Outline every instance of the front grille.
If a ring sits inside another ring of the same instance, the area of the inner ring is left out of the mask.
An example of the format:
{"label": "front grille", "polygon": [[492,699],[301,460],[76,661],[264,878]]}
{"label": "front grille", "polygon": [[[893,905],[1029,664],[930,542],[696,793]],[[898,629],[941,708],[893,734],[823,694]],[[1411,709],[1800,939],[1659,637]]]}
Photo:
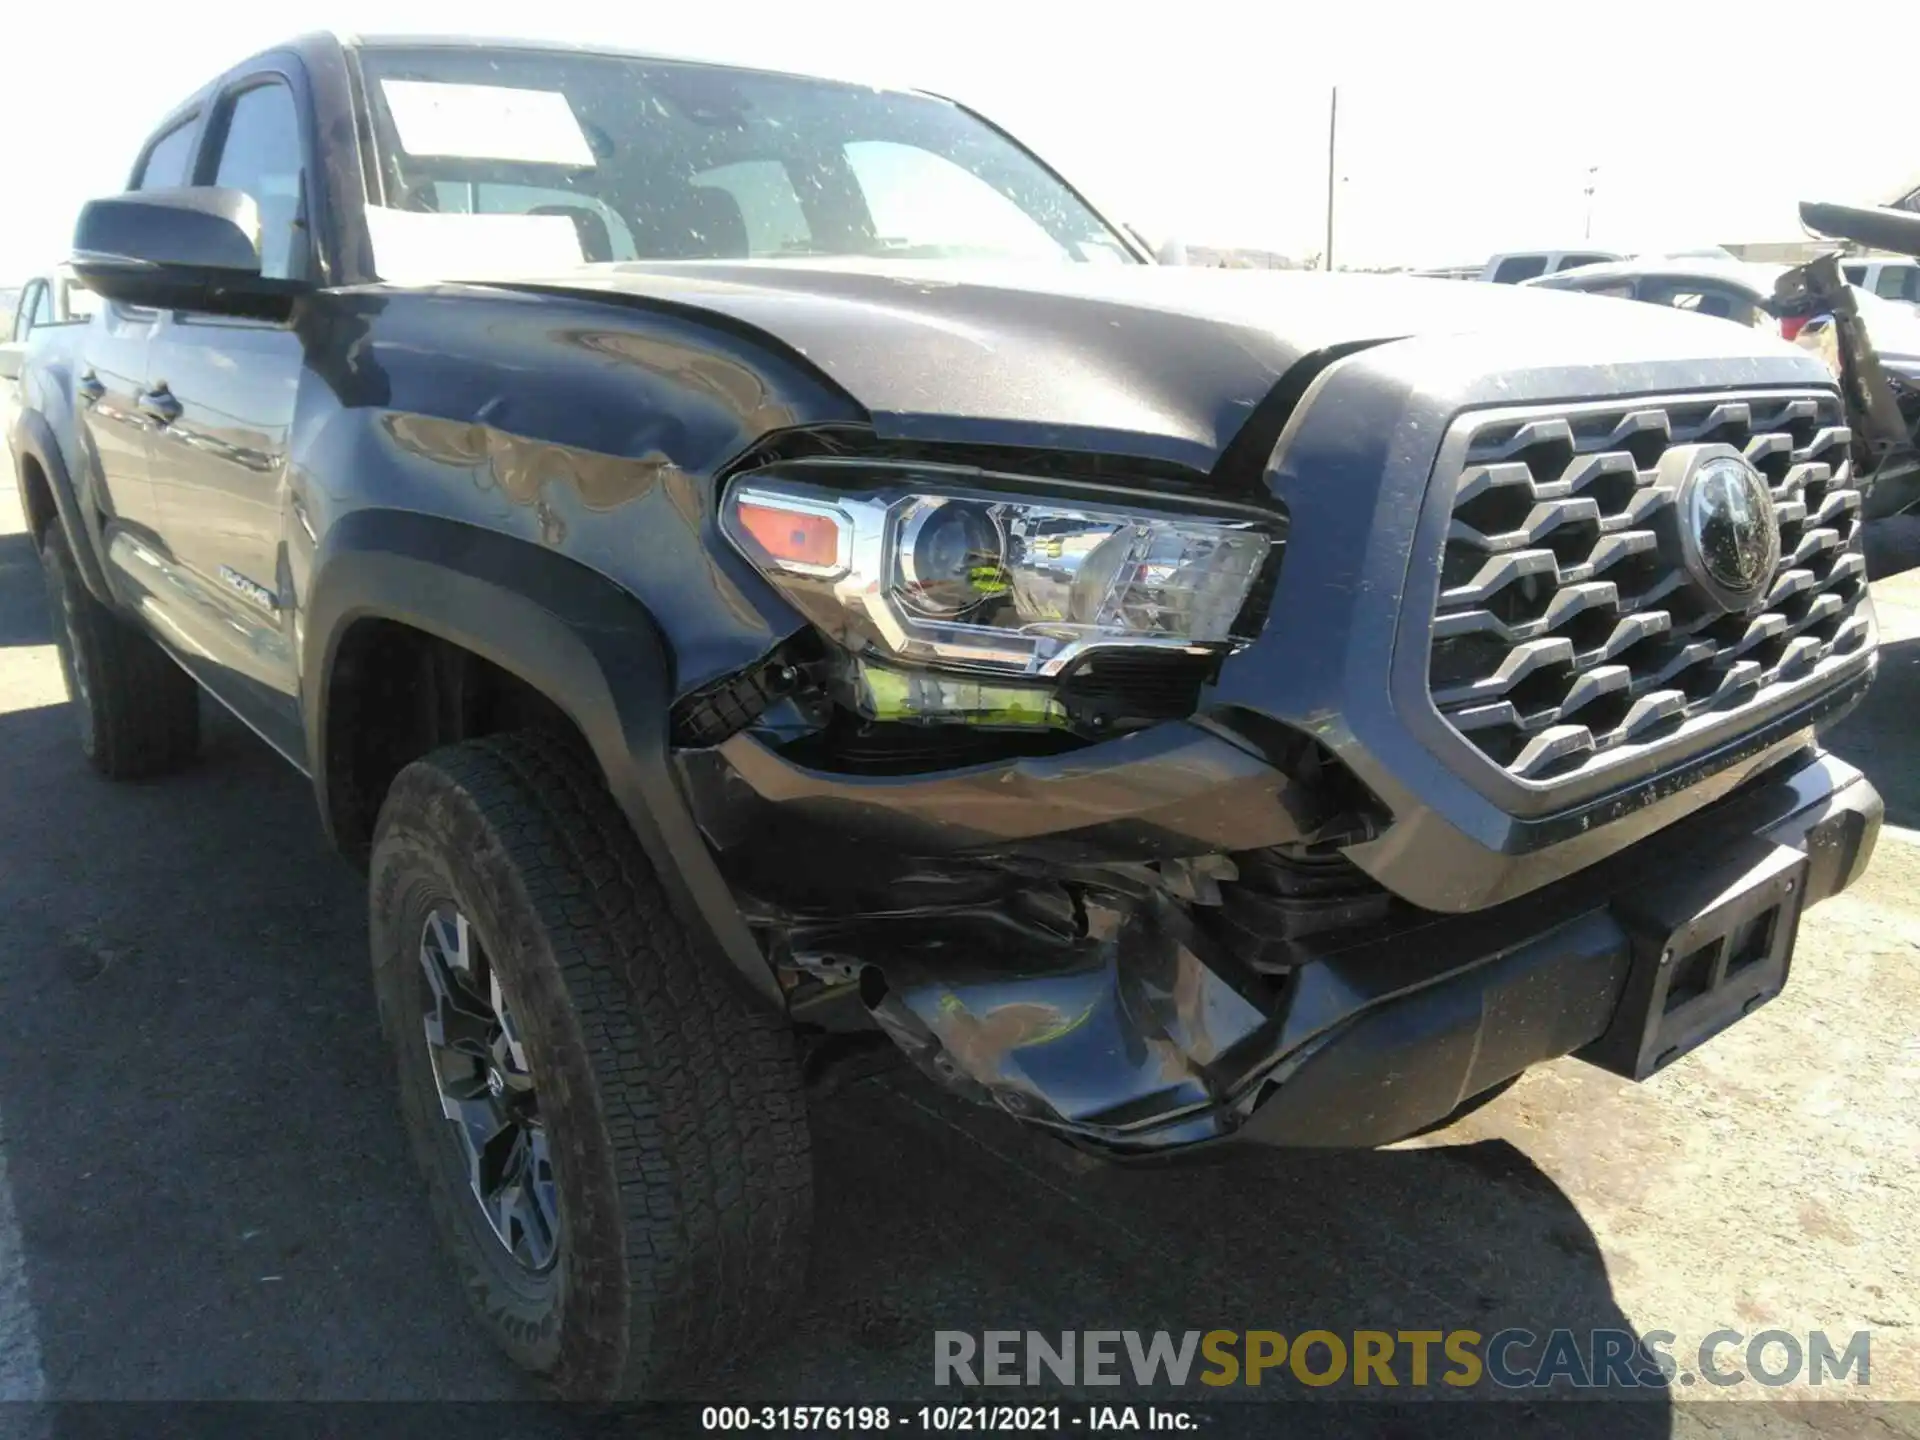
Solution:
{"label": "front grille", "polygon": [[[1764,392],[1469,414],[1450,430],[1435,483],[1453,487],[1429,660],[1431,698],[1450,725],[1495,765],[1525,781],[1573,776],[1632,747],[1674,745],[1747,707],[1762,707],[1794,688],[1814,692],[1870,640],[1865,563],[1859,547],[1860,506],[1838,397],[1826,393]],[[1767,478],[1781,530],[1781,560],[1763,604],[1750,614],[1726,614],[1661,542],[1662,527],[1678,522],[1671,490],[1655,483],[1660,460],[1673,446],[1732,444]]]}

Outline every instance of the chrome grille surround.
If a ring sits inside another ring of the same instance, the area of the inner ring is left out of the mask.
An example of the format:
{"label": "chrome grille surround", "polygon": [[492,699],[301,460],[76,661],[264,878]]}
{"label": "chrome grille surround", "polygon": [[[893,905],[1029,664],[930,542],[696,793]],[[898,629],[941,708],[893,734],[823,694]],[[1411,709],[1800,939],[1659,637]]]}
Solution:
{"label": "chrome grille surround", "polygon": [[[1649,751],[1683,754],[1795,700],[1826,689],[1871,648],[1873,630],[1860,543],[1861,496],[1853,481],[1840,399],[1829,391],[1771,390],[1480,410],[1456,418],[1442,443],[1432,484],[1451,492],[1427,657],[1428,694],[1452,733],[1499,771],[1526,787],[1555,786]],[[1660,529],[1673,522],[1674,491],[1657,483],[1661,458],[1677,446],[1731,444],[1767,479],[1781,531],[1781,559],[1763,601],[1748,614],[1726,614],[1660,541]]]}

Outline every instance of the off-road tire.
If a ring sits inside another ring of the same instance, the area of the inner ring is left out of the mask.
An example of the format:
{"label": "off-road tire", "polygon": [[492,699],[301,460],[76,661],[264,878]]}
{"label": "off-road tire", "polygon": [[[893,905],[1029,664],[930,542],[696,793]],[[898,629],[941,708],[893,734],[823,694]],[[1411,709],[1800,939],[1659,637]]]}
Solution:
{"label": "off-road tire", "polygon": [[[450,745],[404,768],[392,785],[379,816],[370,863],[372,957],[382,1025],[399,1066],[404,1118],[439,1227],[463,1289],[501,1347],[567,1399],[654,1398],[680,1393],[704,1371],[734,1358],[780,1316],[803,1282],[813,1196],[806,1109],[794,1037],[782,1018],[757,1006],[716,957],[699,951],[675,916],[641,848],[593,768],[563,741],[519,733]],[[561,1244],[549,1271],[530,1275],[497,1240],[450,1150],[457,1149],[428,1063],[420,1010],[422,925],[429,909],[447,901],[459,907],[495,970],[525,1043],[557,1186]]]}
{"label": "off-road tire", "polygon": [[98,601],[80,581],[64,534],[56,523],[46,533],[40,552],[48,606],[66,688],[74,708],[82,751],[94,769],[111,780],[139,780],[181,768],[193,760],[199,748],[199,695],[197,683],[153,641]]}

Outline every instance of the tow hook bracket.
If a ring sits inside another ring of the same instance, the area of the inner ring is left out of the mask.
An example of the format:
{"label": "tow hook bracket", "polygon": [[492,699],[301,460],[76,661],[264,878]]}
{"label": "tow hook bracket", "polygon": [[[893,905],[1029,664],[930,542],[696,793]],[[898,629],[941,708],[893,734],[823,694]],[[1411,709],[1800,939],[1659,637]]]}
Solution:
{"label": "tow hook bracket", "polygon": [[1701,873],[1653,889],[1620,896],[1613,903],[1614,914],[1630,938],[1631,958],[1627,982],[1608,1030],[1576,1055],[1596,1065],[1636,1081],[1648,1078],[1778,994],[1786,982],[1807,887],[1808,861],[1803,851],[1755,839]]}

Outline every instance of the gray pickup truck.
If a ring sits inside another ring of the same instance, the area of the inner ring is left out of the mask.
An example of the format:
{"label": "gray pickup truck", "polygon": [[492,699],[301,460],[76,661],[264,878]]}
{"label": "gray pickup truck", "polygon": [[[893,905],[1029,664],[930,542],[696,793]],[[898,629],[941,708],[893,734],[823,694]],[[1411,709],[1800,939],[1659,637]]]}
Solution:
{"label": "gray pickup truck", "polygon": [[802,1282],[812,1221],[808,1079],[896,1050],[950,1091],[1113,1162],[1238,1146],[1372,1147],[1434,1124],[1538,1062],[1571,1053],[1635,1078],[1667,1065],[1782,990],[1803,909],[1850,884],[1871,855],[1882,807],[1869,783],[1817,743],[1874,676],[1875,641],[1841,393],[1815,356],[1730,324],[1583,297],[1380,277],[1237,274],[1160,266],[1028,151],[961,105],[913,92],[574,49],[308,37],[218,76],[156,127],[120,194],[83,211],[72,260],[100,311],[28,341],[12,447],[86,756],[108,778],[148,777],[194,759],[203,688],[310,778],[321,824],[368,880],[374,984],[424,1182],[463,1287],[504,1349],[567,1396],[664,1395],[768,1325]]}

